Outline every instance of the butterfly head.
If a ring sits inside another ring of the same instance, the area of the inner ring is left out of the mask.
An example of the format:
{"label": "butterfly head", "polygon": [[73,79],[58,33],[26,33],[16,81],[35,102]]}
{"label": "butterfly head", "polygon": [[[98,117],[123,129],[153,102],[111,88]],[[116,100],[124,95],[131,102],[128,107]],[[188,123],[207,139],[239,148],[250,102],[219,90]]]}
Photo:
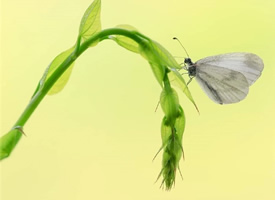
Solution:
{"label": "butterfly head", "polygon": [[189,58],[185,58],[184,60],[184,63],[189,66],[192,66],[193,64],[192,60],[188,57]]}

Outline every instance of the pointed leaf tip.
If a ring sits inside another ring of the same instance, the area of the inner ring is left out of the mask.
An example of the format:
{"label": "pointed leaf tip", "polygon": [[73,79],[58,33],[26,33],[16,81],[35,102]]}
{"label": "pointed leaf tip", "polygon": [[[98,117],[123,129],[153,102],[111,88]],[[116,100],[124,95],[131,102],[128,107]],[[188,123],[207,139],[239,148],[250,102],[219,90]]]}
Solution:
{"label": "pointed leaf tip", "polygon": [[88,7],[83,16],[80,25],[79,32],[79,36],[80,36],[84,39],[86,39],[90,37],[101,30],[100,12],[101,10],[101,0],[94,0],[92,4]]}

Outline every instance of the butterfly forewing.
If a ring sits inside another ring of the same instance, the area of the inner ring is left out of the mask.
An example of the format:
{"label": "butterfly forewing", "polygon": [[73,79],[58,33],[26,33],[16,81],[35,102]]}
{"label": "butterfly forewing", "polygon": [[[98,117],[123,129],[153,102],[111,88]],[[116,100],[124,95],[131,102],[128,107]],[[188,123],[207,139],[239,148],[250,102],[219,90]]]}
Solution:
{"label": "butterfly forewing", "polygon": [[226,53],[228,54],[223,54],[204,58],[196,62],[197,67],[199,68],[206,65],[215,66],[233,70],[242,73],[245,77],[250,86],[251,85],[260,77],[258,76],[260,76],[264,66],[262,59],[256,55],[251,53]]}

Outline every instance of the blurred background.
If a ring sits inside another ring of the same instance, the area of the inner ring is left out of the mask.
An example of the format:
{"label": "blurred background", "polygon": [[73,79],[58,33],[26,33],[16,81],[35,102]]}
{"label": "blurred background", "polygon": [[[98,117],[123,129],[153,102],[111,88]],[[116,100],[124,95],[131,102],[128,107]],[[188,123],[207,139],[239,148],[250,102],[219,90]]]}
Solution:
{"label": "blurred background", "polygon": [[[200,110],[200,115],[183,94],[179,91],[180,102],[185,112],[187,122],[183,140],[185,159],[180,166],[183,176],[183,181],[178,175],[175,187],[169,193],[159,189],[161,181],[154,183],[161,168],[161,153],[152,164],[153,157],[161,145],[160,126],[163,115],[161,108],[154,112],[161,90],[148,64],[141,56],[127,51],[111,41],[105,41],[86,51],[76,62],[71,78],[63,91],[55,96],[46,96],[27,123],[24,128],[27,137],[23,137],[10,157],[1,163],[1,180],[0,193],[3,200],[25,199],[30,200],[74,199],[165,200],[187,199],[192,200],[244,200],[268,200],[275,199],[275,128],[274,124],[275,100],[274,86],[275,82],[275,4],[274,0],[234,0],[230,1],[208,0],[174,0],[166,1],[150,0],[102,0],[101,20],[103,28],[109,28],[121,24],[129,24],[135,27],[142,33],[159,42],[175,56],[185,57],[183,49],[172,38],[177,35],[194,61],[208,56],[230,52],[249,52],[257,54],[263,59],[265,66],[261,77],[250,89],[249,95],[240,103],[222,106],[214,103],[206,96],[194,80],[190,85],[190,90]],[[56,0],[41,1],[29,0],[1,0],[1,135],[5,134],[13,125],[27,105],[45,69],[55,56],[73,45],[77,36],[80,21],[83,14],[92,1]]]}

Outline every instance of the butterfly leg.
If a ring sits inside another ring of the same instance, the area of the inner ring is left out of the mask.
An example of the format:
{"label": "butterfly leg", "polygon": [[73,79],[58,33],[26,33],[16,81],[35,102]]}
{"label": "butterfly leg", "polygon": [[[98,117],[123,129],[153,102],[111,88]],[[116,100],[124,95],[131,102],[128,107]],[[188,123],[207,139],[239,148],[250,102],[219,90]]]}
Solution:
{"label": "butterfly leg", "polygon": [[189,80],[187,83],[188,86],[189,84],[192,80],[194,77],[191,77],[189,76],[190,79]]}

